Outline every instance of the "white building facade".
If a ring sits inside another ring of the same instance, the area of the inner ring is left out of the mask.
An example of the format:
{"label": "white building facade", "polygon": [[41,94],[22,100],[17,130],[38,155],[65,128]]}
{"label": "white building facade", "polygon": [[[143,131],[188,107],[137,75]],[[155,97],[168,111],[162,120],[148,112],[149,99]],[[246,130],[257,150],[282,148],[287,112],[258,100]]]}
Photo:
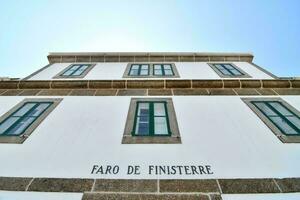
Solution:
{"label": "white building facade", "polygon": [[300,199],[300,90],[300,80],[292,78],[282,79],[270,73],[253,63],[253,55],[246,53],[52,53],[48,55],[49,64],[24,79],[0,81],[0,199],[45,199],[49,200],[72,199],[152,199],[255,200]]}

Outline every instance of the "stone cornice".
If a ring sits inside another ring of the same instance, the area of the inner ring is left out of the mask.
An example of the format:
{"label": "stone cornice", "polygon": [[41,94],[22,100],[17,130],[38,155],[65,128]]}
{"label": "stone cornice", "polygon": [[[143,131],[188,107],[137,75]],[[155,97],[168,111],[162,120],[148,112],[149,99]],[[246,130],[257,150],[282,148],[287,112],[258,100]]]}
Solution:
{"label": "stone cornice", "polygon": [[130,79],[124,79],[122,80],[28,80],[6,81],[0,81],[0,89],[67,89],[134,89],[161,89],[184,88],[188,89],[205,88],[224,88],[222,89],[231,88],[300,88],[300,80],[288,79],[262,79],[264,80],[256,79],[213,79],[209,80],[195,79],[173,79],[151,80],[144,80],[138,79],[134,80]]}
{"label": "stone cornice", "polygon": [[181,80],[177,79],[157,80],[125,80],[55,80],[33,81],[28,80],[10,81],[0,81],[0,95],[5,96],[16,96],[20,95],[25,96],[34,96],[38,95],[45,96],[51,95],[62,96],[74,95],[81,96],[113,96],[117,95],[140,96],[151,96],[162,95],[166,96],[179,95],[300,95],[300,80],[295,80],[291,79],[285,80],[276,79],[260,80],[238,79],[230,80],[226,79],[212,80],[199,80],[191,79]]}
{"label": "stone cornice", "polygon": [[261,178],[239,179],[171,179],[167,180],[157,179],[100,179],[60,178],[7,177],[0,177],[0,190],[5,191],[42,192],[71,192],[84,193],[83,198],[84,200],[103,199],[201,199],[205,200],[214,199],[222,199],[221,194],[250,194],[283,193],[300,192],[300,178]]}
{"label": "stone cornice", "polygon": [[65,63],[88,62],[205,62],[226,61],[230,62],[235,61],[239,61],[252,62],[254,56],[250,53],[220,53],[182,52],[89,52],[83,53],[77,52],[63,53],[57,52],[59,53],[50,53],[48,56],[49,63]]}

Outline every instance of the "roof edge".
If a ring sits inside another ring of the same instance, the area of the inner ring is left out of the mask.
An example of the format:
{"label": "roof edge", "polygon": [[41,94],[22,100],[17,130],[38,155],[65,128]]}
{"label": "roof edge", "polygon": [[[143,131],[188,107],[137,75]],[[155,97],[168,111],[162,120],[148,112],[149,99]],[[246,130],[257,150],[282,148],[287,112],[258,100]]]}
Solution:
{"label": "roof edge", "polygon": [[237,55],[244,56],[254,56],[252,53],[248,52],[49,52],[49,56],[68,56],[66,55],[75,56],[73,55],[80,56],[82,55],[85,56],[104,55],[109,56],[107,55],[117,56],[115,55],[126,56],[132,56],[151,55],[156,55],[154,56],[163,55],[171,55],[178,56],[182,55],[187,56],[187,55],[194,56],[192,55],[207,56],[239,56]]}
{"label": "roof edge", "polygon": [[252,53],[233,53],[201,52],[51,52],[48,56],[49,63],[64,63],[71,62],[69,63],[80,62],[203,62],[226,61],[239,61],[252,62],[254,57]]}

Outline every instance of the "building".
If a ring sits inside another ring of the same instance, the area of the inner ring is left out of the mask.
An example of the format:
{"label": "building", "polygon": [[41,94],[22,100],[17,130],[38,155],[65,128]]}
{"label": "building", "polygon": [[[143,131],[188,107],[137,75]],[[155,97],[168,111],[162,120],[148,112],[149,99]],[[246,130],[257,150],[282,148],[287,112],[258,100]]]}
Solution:
{"label": "building", "polygon": [[50,53],[48,57],[49,64],[24,79],[0,81],[0,199],[12,200],[45,200],[147,199],[256,200],[300,199],[300,96],[300,80],[295,78],[281,79],[253,63],[253,55],[246,53]]}

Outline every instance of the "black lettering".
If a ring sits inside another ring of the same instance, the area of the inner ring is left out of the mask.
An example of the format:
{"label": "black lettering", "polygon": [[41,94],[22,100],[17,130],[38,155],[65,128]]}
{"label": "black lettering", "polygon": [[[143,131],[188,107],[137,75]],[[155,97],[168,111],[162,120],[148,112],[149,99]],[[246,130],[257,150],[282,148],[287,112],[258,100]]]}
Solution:
{"label": "black lettering", "polygon": [[166,173],[165,168],[165,166],[159,166],[159,172],[160,176],[162,171],[164,174]]}
{"label": "black lettering", "polygon": [[97,171],[96,174],[100,173],[103,174],[103,166],[100,166]]}
{"label": "black lettering", "polygon": [[94,174],[94,172],[99,166],[98,165],[94,165],[92,170],[91,173],[92,174]]}
{"label": "black lettering", "polygon": [[206,174],[205,170],[203,166],[198,166],[200,173],[201,174]]}
{"label": "black lettering", "polygon": [[119,172],[119,166],[114,166],[113,169],[113,174],[118,174]]}
{"label": "black lettering", "polygon": [[150,165],[149,168],[149,174],[151,175],[153,170],[155,170],[153,168],[155,167],[152,165]]}
{"label": "black lettering", "polygon": [[191,175],[190,171],[189,166],[184,166],[186,176],[187,175]]}
{"label": "black lettering", "polygon": [[199,174],[197,170],[196,166],[191,166],[192,174],[194,174],[192,175]]}
{"label": "black lettering", "polygon": [[179,174],[182,175],[182,170],[183,166],[177,166],[177,167],[179,170]]}
{"label": "black lettering", "polygon": [[213,172],[211,170],[211,166],[209,165],[207,165],[205,166],[208,174],[213,174]]}
{"label": "black lettering", "polygon": [[111,174],[111,170],[112,168],[109,164],[106,168],[105,174]]}
{"label": "black lettering", "polygon": [[134,166],[129,165],[128,167],[127,174],[133,174],[134,172]]}
{"label": "black lettering", "polygon": [[140,171],[140,166],[135,166],[134,174],[137,175],[141,174],[140,173],[139,169]]}
{"label": "black lettering", "polygon": [[171,166],[171,172],[169,172],[173,175],[176,174],[176,166]]}

